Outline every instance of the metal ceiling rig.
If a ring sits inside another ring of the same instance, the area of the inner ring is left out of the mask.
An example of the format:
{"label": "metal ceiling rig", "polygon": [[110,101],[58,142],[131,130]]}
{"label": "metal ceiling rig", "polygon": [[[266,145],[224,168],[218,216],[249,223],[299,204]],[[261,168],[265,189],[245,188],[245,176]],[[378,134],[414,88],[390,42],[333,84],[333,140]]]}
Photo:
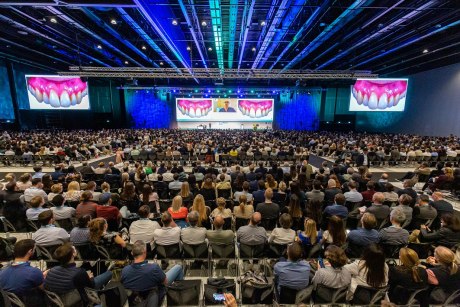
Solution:
{"label": "metal ceiling rig", "polygon": [[363,70],[297,70],[293,69],[280,72],[283,70],[255,69],[227,69],[223,72],[218,68],[199,68],[193,69],[193,75],[185,68],[156,68],[134,67],[87,67],[71,66],[68,71],[57,72],[61,76],[76,75],[87,77],[116,78],[158,78],[181,79],[197,78],[198,79],[289,79],[301,80],[306,79],[345,79],[368,78],[377,78],[379,74],[373,74],[369,71]]}

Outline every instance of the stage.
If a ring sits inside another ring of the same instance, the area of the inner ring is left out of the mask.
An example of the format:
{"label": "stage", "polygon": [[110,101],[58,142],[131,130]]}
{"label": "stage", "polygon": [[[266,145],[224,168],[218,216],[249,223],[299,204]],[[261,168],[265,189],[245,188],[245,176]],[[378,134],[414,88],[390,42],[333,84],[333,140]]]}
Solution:
{"label": "stage", "polygon": [[177,128],[186,130],[203,129],[241,129],[254,130],[254,124],[257,130],[267,130],[272,129],[272,122],[191,122],[177,121]]}

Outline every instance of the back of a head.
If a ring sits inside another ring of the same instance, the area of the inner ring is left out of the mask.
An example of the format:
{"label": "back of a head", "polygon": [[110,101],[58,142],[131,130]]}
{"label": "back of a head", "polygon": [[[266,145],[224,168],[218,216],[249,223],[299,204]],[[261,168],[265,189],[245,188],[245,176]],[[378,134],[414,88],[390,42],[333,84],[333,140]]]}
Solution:
{"label": "back of a head", "polygon": [[375,182],[373,181],[369,181],[366,185],[367,189],[372,190],[376,189],[375,188]]}
{"label": "back of a head", "polygon": [[30,201],[30,203],[29,201],[31,207],[33,208],[37,208],[41,205],[44,200],[41,196],[34,196]]}
{"label": "back of a head", "polygon": [[333,268],[340,268],[347,264],[348,259],[343,249],[335,245],[329,245],[326,249],[325,254],[325,258],[327,258]]}
{"label": "back of a head", "polygon": [[22,258],[26,256],[26,255],[29,251],[34,249],[35,245],[35,241],[31,239],[24,239],[15,243],[14,248],[14,257],[17,258]]}
{"label": "back of a head", "polygon": [[59,194],[57,195],[55,195],[51,201],[51,202],[55,207],[59,207],[63,205],[65,198],[64,199],[63,195]]}
{"label": "back of a head", "polygon": [[138,214],[140,218],[148,218],[150,214],[150,209],[148,205],[143,205],[141,206],[140,206],[138,210]]}
{"label": "back of a head", "polygon": [[38,220],[40,224],[40,225],[44,226],[48,225],[53,217],[53,212],[50,210],[45,210],[47,211],[42,211],[38,216]]}
{"label": "back of a head", "polygon": [[448,228],[454,232],[460,232],[460,218],[456,215],[452,213],[446,213],[441,215],[441,220],[442,226]]}
{"label": "back of a head", "polygon": [[316,190],[320,190],[322,188],[321,181],[317,180],[314,180],[313,183],[313,188]]}
{"label": "back of a head", "polygon": [[366,281],[371,287],[378,288],[384,284],[385,280],[385,255],[383,250],[381,246],[377,244],[373,243],[364,249],[362,258],[364,266],[367,271]]}
{"label": "back of a head", "polygon": [[337,205],[345,205],[346,201],[346,199],[344,195],[345,194],[339,193],[334,196],[334,200]]}
{"label": "back of a head", "polygon": [[406,220],[406,216],[402,209],[395,207],[390,213],[390,221],[396,222],[399,226],[400,225]]}
{"label": "back of a head", "polygon": [[213,226],[214,224],[215,229],[222,229],[223,226],[225,222],[224,221],[223,217],[220,215],[219,215],[215,217],[213,221]]}
{"label": "back of a head", "polygon": [[163,212],[161,216],[161,220],[164,226],[167,227],[171,224],[172,220],[172,217],[170,213],[166,211],[164,212]]}
{"label": "back of a head", "polygon": [[143,255],[146,251],[146,244],[141,240],[137,240],[132,246],[132,252],[131,252],[134,258],[138,258],[138,257]]}
{"label": "back of a head", "polygon": [[357,187],[356,183],[351,181],[351,182],[348,183],[348,186],[350,190],[352,189],[356,189]]}
{"label": "back of a head", "polygon": [[91,192],[86,190],[87,191],[84,191],[81,195],[80,199],[82,202],[86,202],[90,201],[93,197],[92,193]]}
{"label": "back of a head", "polygon": [[399,198],[398,200],[401,205],[404,205],[409,206],[412,202],[412,197],[410,195],[406,194],[402,194]]}
{"label": "back of a head", "polygon": [[365,213],[364,213],[361,219],[363,228],[370,230],[375,228],[377,224],[377,221],[374,214],[367,212]]}
{"label": "back of a head", "polygon": [[61,265],[65,265],[69,263],[74,255],[75,251],[73,245],[70,243],[65,243],[56,249],[54,253],[54,257]]}
{"label": "back of a head", "polygon": [[295,262],[301,259],[302,257],[302,247],[299,242],[294,242],[290,244],[289,244],[287,248],[287,251],[288,259],[294,262]]}
{"label": "back of a head", "polygon": [[279,222],[282,228],[286,229],[290,229],[293,223],[291,215],[287,213],[284,213],[280,216],[279,221]]}
{"label": "back of a head", "polygon": [[376,192],[372,197],[372,202],[375,204],[383,204],[383,203],[385,199],[385,198],[384,194],[380,192]]}
{"label": "back of a head", "polygon": [[265,181],[263,180],[258,180],[258,189],[260,190],[264,190],[265,188]]}
{"label": "back of a head", "polygon": [[254,212],[251,216],[250,223],[255,226],[256,226],[260,223],[261,219],[261,214],[258,212]]}
{"label": "back of a head", "polygon": [[458,270],[458,266],[455,259],[455,254],[453,251],[446,247],[442,246],[437,246],[434,252],[435,257],[441,265],[442,265],[448,268],[450,272],[450,275],[456,274]]}
{"label": "back of a head", "polygon": [[78,218],[77,223],[78,228],[87,228],[88,226],[89,221],[91,220],[91,216],[89,215],[85,215]]}
{"label": "back of a head", "polygon": [[190,211],[187,216],[187,219],[190,225],[190,226],[194,227],[198,225],[199,219],[199,213],[196,211]]}
{"label": "back of a head", "polygon": [[36,186],[42,182],[41,178],[33,178],[31,182],[33,186]]}
{"label": "back of a head", "polygon": [[10,181],[12,182],[8,182],[5,186],[6,190],[10,192],[11,192],[15,191],[16,187],[16,181]]}
{"label": "back of a head", "polygon": [[336,183],[334,179],[330,179],[329,178],[328,183],[327,185],[329,189],[335,188],[336,187]]}
{"label": "back of a head", "polygon": [[428,195],[424,194],[423,194],[419,196],[419,203],[421,203],[428,204],[430,200]]}
{"label": "back of a head", "polygon": [[273,190],[271,188],[268,188],[265,190],[265,194],[264,192],[265,199],[270,200],[273,198]]}

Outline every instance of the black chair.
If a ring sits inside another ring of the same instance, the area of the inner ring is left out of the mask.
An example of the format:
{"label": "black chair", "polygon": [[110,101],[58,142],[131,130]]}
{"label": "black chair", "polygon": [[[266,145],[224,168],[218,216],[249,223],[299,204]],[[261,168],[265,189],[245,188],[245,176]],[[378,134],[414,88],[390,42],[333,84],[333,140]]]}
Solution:
{"label": "black chair", "polygon": [[8,232],[16,232],[16,228],[14,226],[8,219],[3,216],[0,216],[0,222],[1,224],[0,231],[7,233]]}
{"label": "black chair", "polygon": [[186,258],[190,258],[194,259],[201,258],[201,259],[208,258],[208,246],[206,242],[199,244],[195,245],[191,245],[184,243],[182,243],[183,251],[183,257]]}
{"label": "black chair", "polygon": [[449,296],[444,303],[445,306],[453,305],[456,304],[456,305],[460,304],[460,289],[458,289]]}
{"label": "black chair", "polygon": [[230,199],[231,197],[231,189],[217,189],[217,197],[223,197],[225,199]]}
{"label": "black chair", "polygon": [[173,198],[179,194],[181,190],[179,189],[170,189],[169,192],[169,198],[171,199]]}
{"label": "black chair", "polygon": [[235,245],[233,241],[232,243],[228,244],[224,244],[212,243],[210,244],[211,250],[211,254],[212,258],[220,259],[229,258],[235,258]]}
{"label": "black chair", "polygon": [[265,228],[265,230],[270,231],[272,231],[275,227],[276,229],[278,218],[262,218],[260,225],[261,226]]}
{"label": "black chair", "polygon": [[246,258],[248,259],[261,258],[264,256],[265,246],[265,244],[253,245],[248,245],[241,243],[240,242],[239,249],[239,256],[241,259]]}
{"label": "black chair", "polygon": [[391,258],[398,259],[399,257],[399,252],[402,247],[406,246],[406,244],[398,245],[393,245],[380,243],[384,251],[386,258]]}
{"label": "black chair", "polygon": [[339,288],[331,288],[321,284],[318,284],[315,291],[313,293],[313,300],[315,304],[335,304],[346,303],[346,297],[348,286],[343,287]]}
{"label": "black chair", "polygon": [[432,247],[430,243],[416,243],[410,242],[407,247],[416,251],[420,259],[425,259],[429,257],[430,256]]}
{"label": "black chair", "polygon": [[237,231],[240,227],[248,225],[248,224],[250,220],[248,217],[248,219],[244,218],[236,218],[235,221],[235,231]]}
{"label": "black chair", "polygon": [[281,304],[296,304],[296,300],[297,294],[300,290],[294,289],[284,286],[280,286],[280,293],[278,293],[277,300],[278,303]]}
{"label": "black chair", "polygon": [[[389,294],[390,301],[398,305],[404,305],[408,306],[419,305],[424,307],[423,303],[427,302],[429,293],[430,287],[426,287],[415,289],[409,288],[399,285],[394,288],[395,289],[390,289]],[[426,304],[425,306],[429,306]]]}
{"label": "black chair", "polygon": [[358,305],[380,305],[380,301],[384,298],[387,291],[388,291],[389,287],[383,287],[378,289],[370,287],[366,287],[361,285],[358,285],[354,293],[353,298],[351,301],[351,304]]}
{"label": "black chair", "polygon": [[0,288],[0,306],[9,307],[15,306],[16,307],[26,307],[26,305],[22,301],[16,294],[2,290]]}
{"label": "black chair", "polygon": [[223,230],[231,230],[232,228],[232,217],[227,217],[229,218],[224,218],[224,221]]}
{"label": "black chair", "polygon": [[283,255],[285,250],[287,249],[287,245],[283,245],[272,243],[270,243],[268,247],[269,247],[267,251],[267,256],[270,258],[274,258],[278,259]]}
{"label": "black chair", "polygon": [[33,232],[37,231],[41,226],[39,222],[37,221],[39,220],[31,220],[27,219],[26,221],[28,230],[32,231]]}
{"label": "black chair", "polygon": [[[128,297],[125,289],[121,283],[111,284],[110,283],[102,290],[98,290],[101,301],[102,307],[123,307],[128,299]],[[156,298],[158,299],[158,292]]]}
{"label": "black chair", "polygon": [[35,248],[38,259],[41,259],[50,262],[57,262],[57,261],[53,256],[54,252],[57,248],[61,246],[61,244],[57,245],[47,246],[36,245]]}
{"label": "black chair", "polygon": [[73,224],[72,219],[68,218],[68,219],[55,220],[56,225],[64,229],[68,232],[69,232],[73,229],[74,225]]}
{"label": "black chair", "polygon": [[187,305],[192,306],[199,306],[201,286],[201,280],[183,280],[179,281],[174,281],[171,285],[167,286],[167,290],[166,294],[167,300],[167,306],[183,306]]}
{"label": "black chair", "polygon": [[73,244],[77,251],[77,259],[83,261],[94,261],[99,259],[99,254],[97,250],[93,244],[89,243],[75,243]]}
{"label": "black chair", "polygon": [[182,254],[181,252],[180,245],[178,242],[177,244],[167,245],[160,245],[156,244],[156,255],[157,259],[181,259]]}

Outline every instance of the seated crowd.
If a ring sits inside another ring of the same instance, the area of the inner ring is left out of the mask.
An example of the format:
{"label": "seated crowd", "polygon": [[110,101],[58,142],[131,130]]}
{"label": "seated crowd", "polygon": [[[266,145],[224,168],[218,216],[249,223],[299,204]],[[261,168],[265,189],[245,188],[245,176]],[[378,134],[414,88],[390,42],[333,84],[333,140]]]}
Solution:
{"label": "seated crowd", "polygon": [[[186,251],[186,246],[209,245],[213,248],[218,245],[238,246],[240,257],[245,248],[264,247],[254,258],[278,258],[274,271],[275,291],[279,297],[285,288],[297,290],[310,289],[315,294],[322,286],[337,289],[346,288],[348,301],[359,303],[360,295],[356,294],[363,288],[379,289],[388,286],[390,300],[398,304],[405,304],[412,291],[427,288],[418,299],[442,301],[460,287],[460,279],[455,252],[460,243],[460,221],[452,206],[437,188],[430,190],[431,195],[416,193],[413,178],[404,178],[404,189],[397,189],[388,182],[388,173],[373,179],[365,163],[355,169],[346,158],[330,166],[326,162],[316,173],[304,155],[296,164],[272,162],[269,168],[264,163],[239,165],[235,162],[219,169],[212,158],[207,167],[194,161],[190,173],[179,163],[127,162],[123,149],[117,154],[116,161],[93,168],[86,163],[79,169],[58,163],[54,172],[47,174],[37,167],[33,175],[24,174],[19,181],[10,173],[0,194],[2,222],[6,222],[18,231],[32,232],[32,239],[18,241],[14,247],[14,261],[0,272],[0,289],[14,293],[36,307],[43,302],[42,289],[54,292],[70,305],[77,301],[89,302],[84,287],[100,289],[113,278],[110,268],[97,276],[74,263],[79,257],[81,246],[87,245],[105,248],[111,259],[133,259],[122,271],[120,282],[127,289],[145,297],[151,288],[158,287],[160,300],[165,294],[165,285],[184,278],[184,269],[178,264],[165,272],[156,263],[149,263],[162,247],[178,246],[178,256]],[[29,265],[37,247],[51,250],[54,258],[59,264],[44,272]],[[123,148],[125,137],[120,135],[111,148]],[[129,141],[143,142],[143,133],[137,132]],[[440,289],[441,295],[429,298],[432,289]],[[454,167],[447,161],[441,172]],[[399,259],[398,264],[388,263],[388,259]],[[323,152],[328,139],[321,139]],[[93,145],[97,148],[98,138],[94,136]],[[165,132],[163,136],[167,143],[171,141]],[[195,135],[190,133],[188,141]]]}

